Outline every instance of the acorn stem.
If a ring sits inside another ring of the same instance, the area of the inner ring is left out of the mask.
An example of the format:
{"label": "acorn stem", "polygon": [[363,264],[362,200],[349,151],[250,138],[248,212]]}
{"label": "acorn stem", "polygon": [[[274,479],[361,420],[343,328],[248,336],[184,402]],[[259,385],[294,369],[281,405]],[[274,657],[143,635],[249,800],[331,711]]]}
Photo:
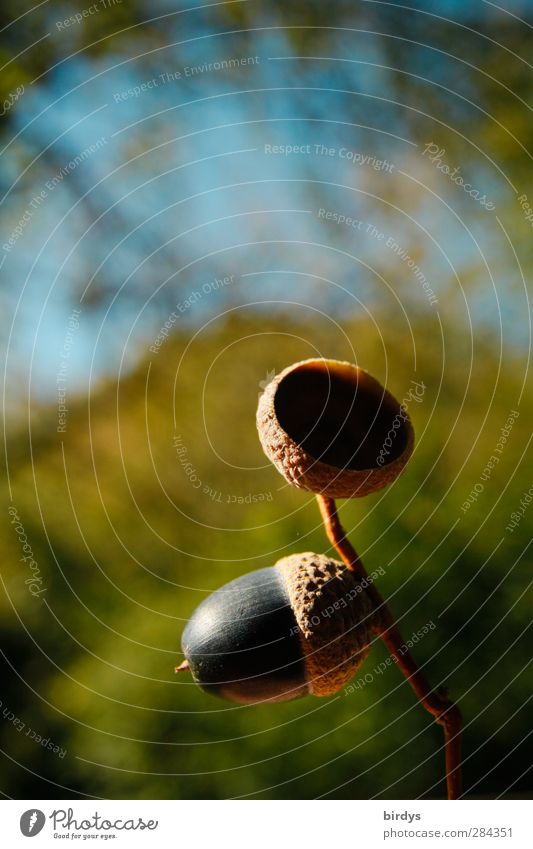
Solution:
{"label": "acorn stem", "polygon": [[[448,799],[459,799],[462,793],[461,766],[461,732],[462,720],[460,710],[448,697],[446,690],[442,689],[433,691],[414,658],[406,647],[391,610],[373,582],[369,581],[366,590],[371,598],[378,615],[377,619],[379,623],[377,631],[424,708],[435,717],[436,722],[444,727],[444,742]],[[349,541],[338,517],[334,499],[317,494],[316,496],[328,539],[336,550],[348,568],[362,578],[368,579],[368,575],[357,553]]]}

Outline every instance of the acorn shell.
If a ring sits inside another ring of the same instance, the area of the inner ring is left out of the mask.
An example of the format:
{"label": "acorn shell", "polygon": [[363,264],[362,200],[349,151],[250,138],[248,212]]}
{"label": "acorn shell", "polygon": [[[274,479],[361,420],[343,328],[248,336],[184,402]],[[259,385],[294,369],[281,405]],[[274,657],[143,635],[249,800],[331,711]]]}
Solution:
{"label": "acorn shell", "polygon": [[207,692],[241,704],[284,701],[304,695],[309,692],[306,676],[305,664],[295,618],[290,603],[289,595],[281,574],[271,567],[247,573],[225,585],[208,596],[193,613],[182,635],[182,649],[194,679]]}
{"label": "acorn shell", "polygon": [[254,571],[240,577],[211,594],[193,613],[182,635],[182,648],[195,681],[207,691],[241,704],[284,701],[308,694],[327,696],[337,692],[351,677],[368,653],[376,619],[370,599],[358,579],[341,563],[325,556],[308,552],[283,558],[273,567]]}
{"label": "acorn shell", "polygon": [[405,408],[369,373],[351,363],[326,359],[309,359],[289,366],[273,379],[260,397],[257,412],[257,428],[264,452],[288,482],[298,487],[330,497],[360,497],[376,491],[391,483],[402,471],[412,452],[414,444],[414,430]]}

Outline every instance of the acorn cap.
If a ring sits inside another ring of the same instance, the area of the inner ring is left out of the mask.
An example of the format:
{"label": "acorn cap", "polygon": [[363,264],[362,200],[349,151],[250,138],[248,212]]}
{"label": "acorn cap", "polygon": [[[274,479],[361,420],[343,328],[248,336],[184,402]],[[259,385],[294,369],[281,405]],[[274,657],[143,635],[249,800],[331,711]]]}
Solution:
{"label": "acorn cap", "polygon": [[360,580],[340,562],[319,554],[306,552],[282,558],[273,567],[281,574],[299,630],[300,644],[303,652],[309,692],[316,696],[328,696],[334,694],[348,682],[368,654],[377,617],[370,599]]}
{"label": "acorn cap", "polygon": [[288,482],[298,487],[330,497],[360,497],[376,491],[391,483],[402,471],[412,452],[414,444],[414,430],[405,408],[369,373],[351,363],[327,359],[309,359],[292,365],[285,369],[270,382],[260,397],[257,412],[257,425],[260,441],[265,453]]}

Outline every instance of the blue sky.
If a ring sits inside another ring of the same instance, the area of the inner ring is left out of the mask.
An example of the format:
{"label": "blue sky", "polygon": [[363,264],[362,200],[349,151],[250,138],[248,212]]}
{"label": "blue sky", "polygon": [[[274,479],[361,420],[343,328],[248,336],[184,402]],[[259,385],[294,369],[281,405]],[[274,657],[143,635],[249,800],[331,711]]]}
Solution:
{"label": "blue sky", "polygon": [[[69,389],[83,391],[90,376],[114,375],[122,359],[128,368],[139,361],[175,304],[216,277],[235,274],[235,285],[211,292],[179,319],[197,326],[234,303],[280,300],[279,309],[298,319],[298,308],[282,302],[300,302],[338,316],[415,309],[426,313],[430,326],[436,315],[409,268],[386,245],[393,238],[424,273],[438,297],[441,321],[457,312],[464,323],[499,334],[501,321],[509,345],[528,343],[529,323],[518,264],[505,232],[506,213],[514,192],[487,155],[468,138],[460,163],[445,153],[444,160],[495,202],[495,212],[486,212],[425,157],[421,143],[412,139],[404,107],[393,102],[396,95],[379,38],[362,34],[343,35],[332,42],[331,55],[299,62],[284,31],[258,31],[246,52],[238,34],[214,35],[200,12],[185,33],[178,21],[168,22],[168,42],[187,41],[144,56],[122,52],[91,59],[81,54],[63,62],[27,90],[16,109],[15,128],[21,135],[3,156],[9,194],[2,204],[3,244],[40,191],[47,192],[12,249],[2,252],[2,271],[9,283],[1,296],[12,323],[8,367],[10,375],[32,371],[32,390],[47,398],[54,394],[57,362],[73,306],[82,310],[69,367]],[[450,119],[448,129],[432,114],[417,116],[423,137],[445,146],[446,132],[455,132],[465,102],[442,88],[454,88],[460,65],[422,52],[421,64],[408,70],[437,84],[414,80],[421,91],[438,98]],[[466,4],[430,4],[442,14],[469,14]],[[359,227],[324,220],[321,209],[359,221]],[[243,68],[204,67],[230,59],[244,59]],[[456,86],[463,98],[472,94],[468,77]],[[47,181],[65,169],[60,185],[46,191]],[[83,161],[73,167],[71,162],[85,150]],[[203,68],[191,76],[185,68]],[[375,167],[385,159],[391,168]]]}

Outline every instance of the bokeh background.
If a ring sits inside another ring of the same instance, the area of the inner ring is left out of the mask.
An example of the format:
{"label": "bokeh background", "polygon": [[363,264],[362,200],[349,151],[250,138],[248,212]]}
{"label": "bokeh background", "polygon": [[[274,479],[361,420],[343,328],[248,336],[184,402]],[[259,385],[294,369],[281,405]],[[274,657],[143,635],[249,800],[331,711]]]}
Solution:
{"label": "bokeh background", "polygon": [[3,415],[0,631],[0,791],[14,798],[430,798],[445,794],[441,731],[420,707],[395,667],[374,675],[387,651],[377,643],[364,670],[372,680],[352,693],[273,706],[239,707],[202,694],[187,675],[175,676],[184,622],[205,594],[246,571],[298,550],[329,551],[311,494],[289,488],[261,452],[254,425],[257,397],[273,373],[299,358],[328,355],[356,362],[377,376],[400,400],[416,380],[425,386],[421,402],[409,405],[418,441],[407,471],[390,489],[363,500],[340,503],[341,517],[369,570],[384,568],[379,582],[407,638],[430,622],[435,624],[413,650],[432,683],[447,686],[465,714],[464,771],[466,797],[527,797],[531,790],[531,594],[531,479],[530,283],[532,251],[531,3],[519,2],[258,0],[197,4],[142,0],[29,4],[3,0],[1,14],[0,328],[3,356]]}

